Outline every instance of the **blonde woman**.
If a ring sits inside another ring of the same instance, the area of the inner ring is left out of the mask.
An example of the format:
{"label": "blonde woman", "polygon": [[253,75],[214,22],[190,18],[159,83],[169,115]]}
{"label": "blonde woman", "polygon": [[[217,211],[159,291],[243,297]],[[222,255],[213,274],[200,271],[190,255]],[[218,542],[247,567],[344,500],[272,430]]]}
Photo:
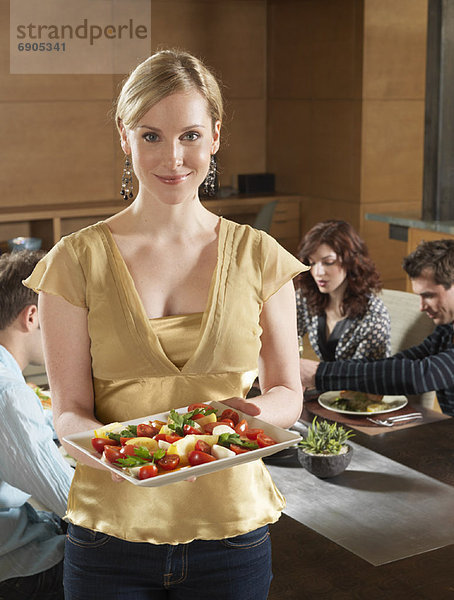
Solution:
{"label": "blonde woman", "polygon": [[[198,402],[218,400],[286,428],[300,416],[302,394],[299,376],[295,302],[292,278],[306,268],[264,233],[217,217],[202,206],[197,193],[202,182],[213,178],[213,157],[219,148],[222,118],[222,101],[217,80],[201,62],[185,52],[161,51],[137,67],[124,85],[117,102],[116,119],[122,148],[139,183],[136,198],[123,212],[63,239],[38,266],[27,284],[40,291],[40,312],[58,436],[96,428],[101,423],[127,420]],[[95,468],[81,454],[68,504],[69,530],[65,562],[65,592],[68,600],[88,600],[104,596],[119,598],[150,599],[265,600],[271,579],[270,546],[267,525],[277,520],[285,503],[260,460],[188,481],[157,488],[143,488],[113,481],[109,472]],[[258,368],[262,394],[250,400],[245,399]],[[125,168],[123,195],[130,195],[129,164]]]}

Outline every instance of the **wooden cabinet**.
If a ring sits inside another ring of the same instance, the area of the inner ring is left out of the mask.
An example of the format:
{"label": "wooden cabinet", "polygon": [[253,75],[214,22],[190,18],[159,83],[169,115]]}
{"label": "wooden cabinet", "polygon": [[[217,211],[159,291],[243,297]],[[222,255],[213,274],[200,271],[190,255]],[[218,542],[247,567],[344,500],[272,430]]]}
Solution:
{"label": "wooden cabinet", "polygon": [[[2,209],[0,216],[0,238],[4,244],[7,239],[18,236],[30,236],[42,238],[44,249],[49,249],[63,236],[99,221],[125,208],[124,201],[101,201],[86,203],[33,206]],[[301,235],[300,226],[300,196],[275,195],[259,196],[239,195],[226,198],[204,199],[202,204],[213,213],[241,223],[252,224],[257,213],[264,205],[273,200],[279,201],[274,213],[270,234],[292,253],[296,250]]]}

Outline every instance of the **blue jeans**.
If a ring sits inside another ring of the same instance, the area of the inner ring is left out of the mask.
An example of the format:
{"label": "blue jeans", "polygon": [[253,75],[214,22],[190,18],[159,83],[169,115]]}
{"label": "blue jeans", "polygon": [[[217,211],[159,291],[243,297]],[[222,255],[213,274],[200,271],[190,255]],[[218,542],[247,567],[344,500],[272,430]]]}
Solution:
{"label": "blue jeans", "polygon": [[53,567],[43,572],[34,575],[9,579],[0,583],[0,600],[64,600],[63,583],[63,560]]}
{"label": "blue jeans", "polygon": [[268,530],[266,526],[246,534],[231,538],[211,541],[197,540],[187,544],[173,545],[158,545],[130,542],[77,526],[69,525],[65,551],[64,583],[66,600],[98,600],[104,598],[115,600],[232,600],[266,600],[271,580],[271,544]]}

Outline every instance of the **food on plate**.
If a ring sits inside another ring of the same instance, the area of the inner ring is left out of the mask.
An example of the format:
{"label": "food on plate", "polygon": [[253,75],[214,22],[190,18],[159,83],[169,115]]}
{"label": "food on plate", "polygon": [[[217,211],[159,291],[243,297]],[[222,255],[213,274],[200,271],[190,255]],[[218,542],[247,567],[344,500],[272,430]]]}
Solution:
{"label": "food on plate", "polygon": [[197,403],[189,406],[186,412],[170,411],[167,421],[152,421],[131,425],[116,422],[101,427],[95,430],[91,443],[94,450],[102,456],[101,460],[122,470],[131,476],[143,480],[172,471],[233,457],[240,454],[276,444],[275,440],[265,434],[263,429],[249,427],[248,422],[232,409],[225,409],[218,418],[217,410],[207,404]]}
{"label": "food on plate", "polygon": [[[347,410],[353,412],[371,412],[371,413],[389,409],[393,407],[393,402],[382,402],[383,396],[379,395],[370,394],[362,392],[344,390],[331,402],[330,406],[342,410]],[[396,406],[398,406],[399,402],[395,402]]]}
{"label": "food on plate", "polygon": [[46,409],[51,409],[52,407],[50,394],[39,386],[38,385],[31,382],[28,382],[28,386],[35,392],[39,399],[43,408]]}

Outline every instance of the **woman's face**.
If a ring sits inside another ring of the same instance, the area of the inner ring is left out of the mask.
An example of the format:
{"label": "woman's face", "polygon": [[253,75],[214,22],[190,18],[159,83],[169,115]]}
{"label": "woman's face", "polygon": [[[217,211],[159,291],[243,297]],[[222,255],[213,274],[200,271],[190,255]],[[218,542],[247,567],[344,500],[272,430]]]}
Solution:
{"label": "woman's face", "polygon": [[130,130],[122,128],[122,148],[126,154],[132,154],[133,171],[139,181],[141,194],[151,195],[168,204],[177,204],[188,198],[197,198],[198,189],[205,178],[209,167],[210,156],[218,150],[221,124],[217,121],[213,130],[212,120],[209,114],[207,102],[199,92],[192,90],[187,92],[180,92],[170,95],[156,104],[147,112],[134,129]]}
{"label": "woman's face", "polygon": [[321,244],[314,253],[309,256],[309,263],[311,267],[311,274],[317,285],[320,292],[330,294],[337,290],[345,283],[346,287],[346,270],[342,265],[341,260],[331,247],[326,244]]}

